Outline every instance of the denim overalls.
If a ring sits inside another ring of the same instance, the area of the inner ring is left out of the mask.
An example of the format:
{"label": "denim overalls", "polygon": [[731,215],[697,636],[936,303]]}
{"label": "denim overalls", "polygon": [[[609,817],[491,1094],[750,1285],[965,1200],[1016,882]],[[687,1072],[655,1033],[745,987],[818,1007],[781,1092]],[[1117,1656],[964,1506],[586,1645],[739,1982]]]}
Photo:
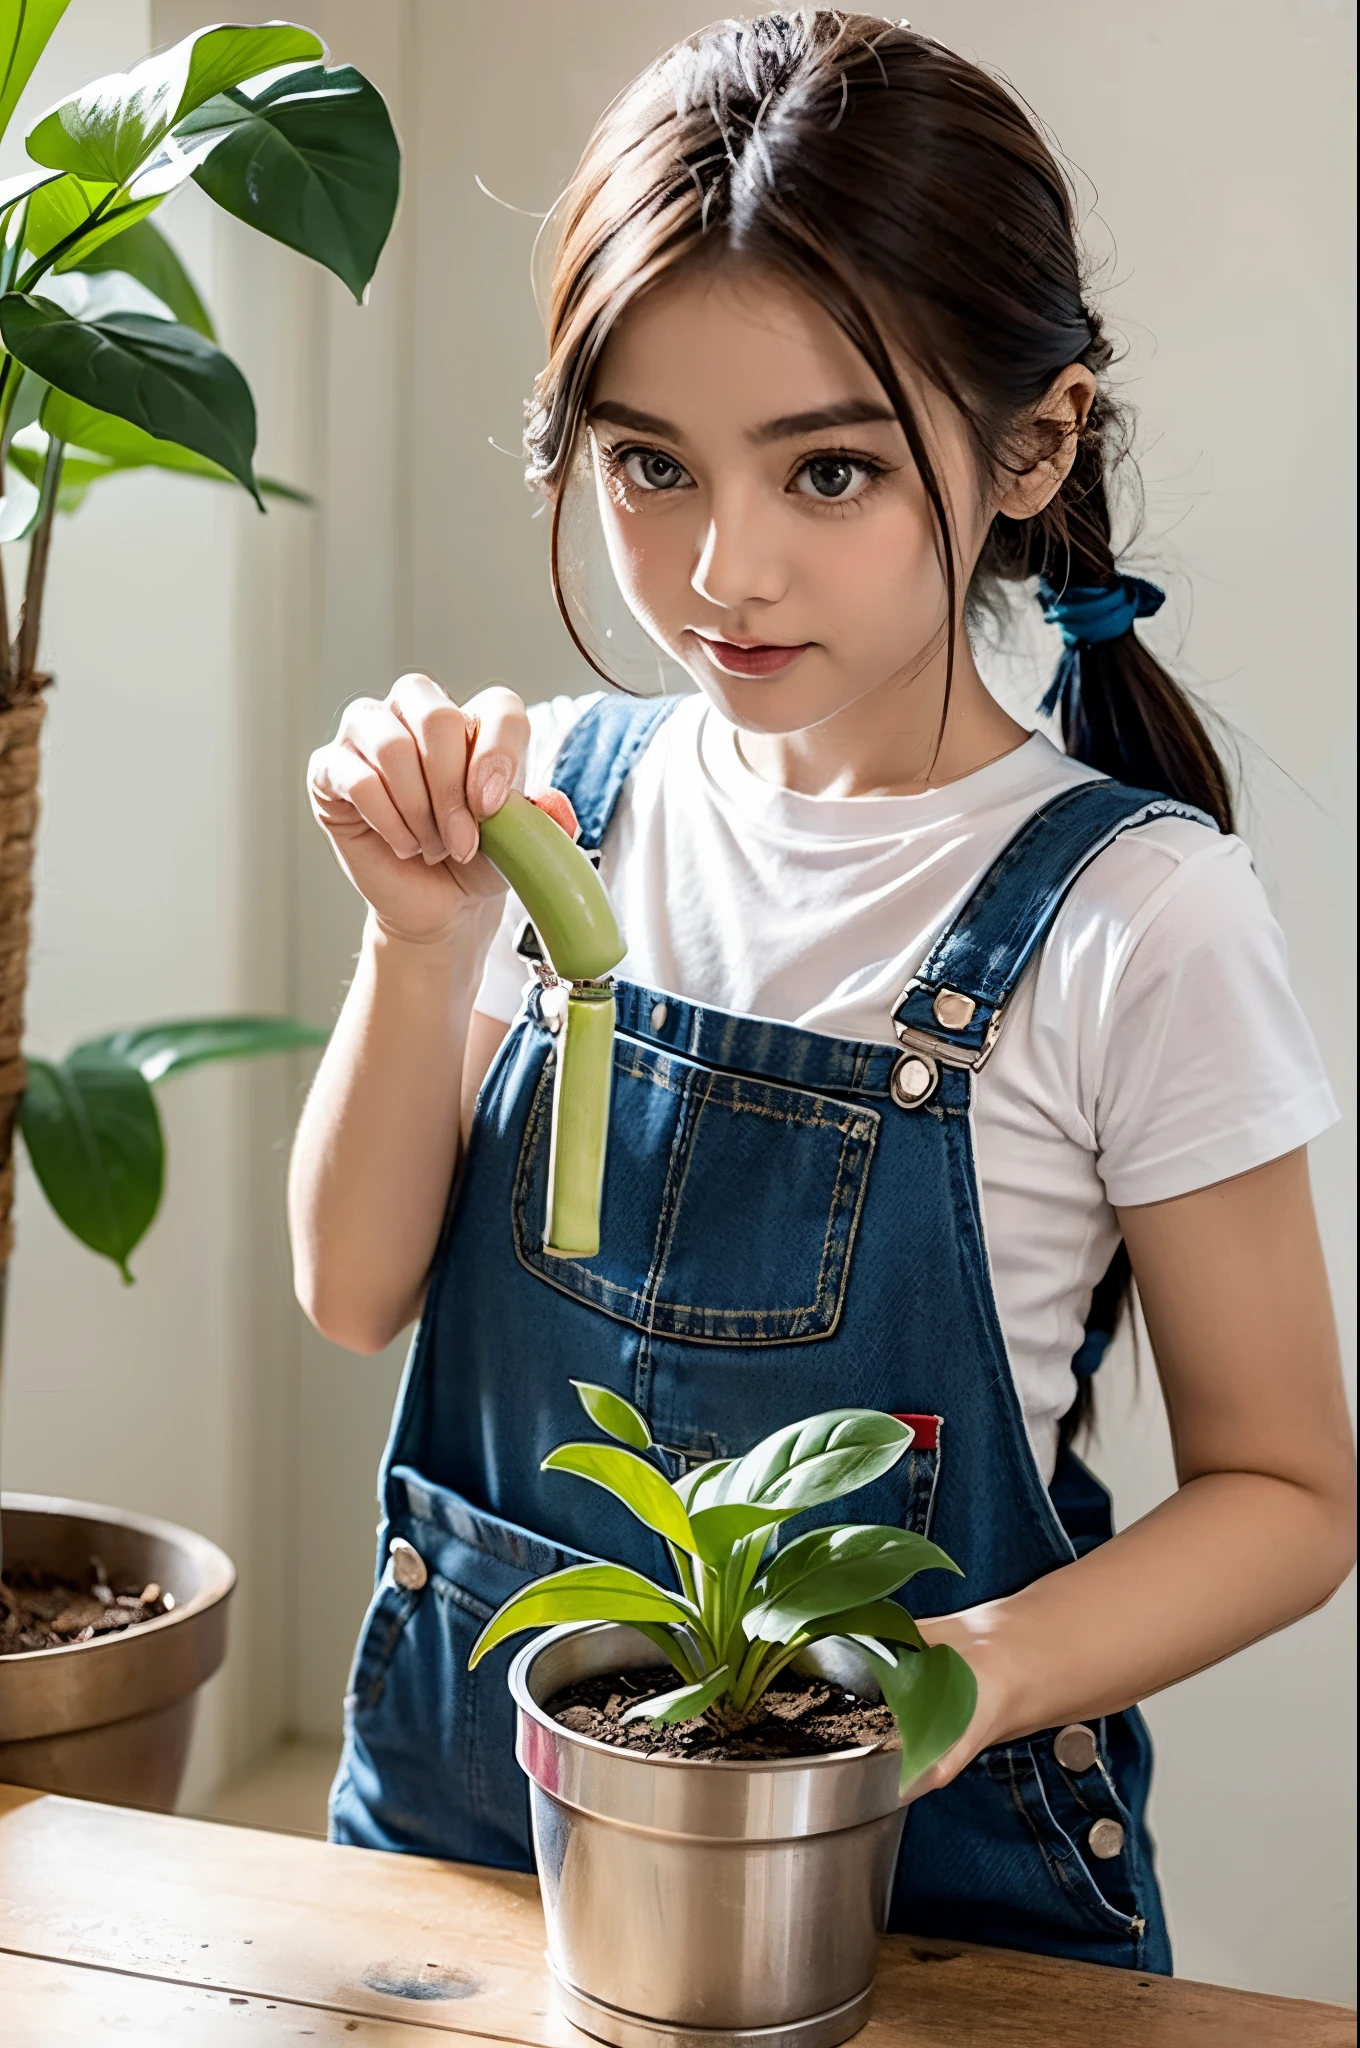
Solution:
{"label": "denim overalls", "polygon": [[[969,1107],[1007,1002],[1078,873],[1119,833],[1157,817],[1202,815],[1168,799],[1100,780],[1066,789],[1028,819],[939,938],[893,1015],[899,1046],[843,1041],[621,982],[601,1254],[588,1261],[546,1257],[542,1248],[554,1044],[534,991],[488,1072],[404,1377],[381,1477],[378,1584],[356,1651],[331,1822],[336,1841],[531,1870],[527,1785],[515,1760],[508,1644],[467,1673],[467,1653],[489,1615],[526,1580],[598,1554],[671,1583],[661,1543],[609,1496],[570,1475],[540,1473],[540,1461],[558,1442],[592,1435],[568,1381],[604,1382],[637,1404],[674,1462],[738,1455],[777,1426],[837,1406],[862,1406],[910,1417],[915,1445],[891,1474],[810,1518],[900,1524],[930,1535],[965,1569],[966,1581],[928,1572],[912,1584],[912,1608],[925,1615],[1010,1594],[1110,1535],[1109,1497],[1069,1451],[1046,1490],[1029,1447],[994,1303],[974,1168]],[[951,1785],[911,1806],[892,1899],[891,1927],[1166,1973],[1171,1957],[1144,1818],[1151,1754],[1142,1718],[1133,1710],[1094,1724],[1099,1747],[1083,1768],[1059,1763],[1052,1730],[986,1750]],[[552,776],[574,803],[585,849],[598,849],[625,778],[676,701],[604,700],[573,727]]]}

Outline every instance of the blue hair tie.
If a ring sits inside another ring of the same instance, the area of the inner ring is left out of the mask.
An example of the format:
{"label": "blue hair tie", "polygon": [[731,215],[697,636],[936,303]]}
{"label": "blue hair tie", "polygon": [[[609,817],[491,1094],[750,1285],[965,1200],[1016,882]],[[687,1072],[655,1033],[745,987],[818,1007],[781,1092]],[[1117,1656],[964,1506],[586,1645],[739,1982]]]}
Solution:
{"label": "blue hair tie", "polygon": [[1065,714],[1080,688],[1080,652],[1083,646],[1093,646],[1117,639],[1129,632],[1137,618],[1155,615],[1166,599],[1161,587],[1138,577],[1124,575],[1107,585],[1069,586],[1059,592],[1045,577],[1040,579],[1038,596],[1046,622],[1059,625],[1064,649],[1051,684],[1039,708],[1043,715],[1050,715],[1061,706]]}

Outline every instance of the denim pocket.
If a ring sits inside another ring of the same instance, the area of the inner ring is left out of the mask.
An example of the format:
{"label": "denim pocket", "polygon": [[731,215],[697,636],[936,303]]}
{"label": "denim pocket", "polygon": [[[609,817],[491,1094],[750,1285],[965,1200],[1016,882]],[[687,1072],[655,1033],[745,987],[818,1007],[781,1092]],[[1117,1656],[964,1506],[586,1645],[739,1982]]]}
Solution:
{"label": "denim pocket", "polygon": [[506,1598],[532,1579],[582,1561],[582,1553],[547,1541],[474,1505],[401,1466],[391,1476],[396,1503],[389,1527],[417,1550],[429,1575],[420,1590],[402,1590],[386,1573],[375,1594],[358,1645],[347,1712],[346,1757],[333,1811],[333,1835],[351,1843],[528,1870],[532,1868],[526,1783],[515,1757],[515,1712],[507,1683],[508,1666],[523,1637],[499,1646],[470,1673],[467,1658],[486,1622]]}
{"label": "denim pocket", "polygon": [[876,1111],[815,1093],[707,1067],[642,1043],[620,1039],[615,1048],[609,1145],[598,1256],[588,1261],[548,1256],[543,1243],[554,1062],[546,1062],[530,1109],[513,1191],[514,1243],[520,1263],[560,1291],[655,1336],[719,1345],[781,1344],[827,1337],[839,1320],[880,1117]]}

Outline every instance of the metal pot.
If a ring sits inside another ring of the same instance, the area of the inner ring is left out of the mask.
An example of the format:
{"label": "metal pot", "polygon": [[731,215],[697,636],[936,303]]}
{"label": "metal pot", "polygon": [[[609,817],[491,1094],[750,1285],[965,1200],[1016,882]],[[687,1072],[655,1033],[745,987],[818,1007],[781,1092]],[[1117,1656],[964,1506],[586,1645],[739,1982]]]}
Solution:
{"label": "metal pot", "polygon": [[223,1550],[191,1531],[158,1520],[68,1500],[15,1493],[2,1497],[5,1566],[33,1566],[84,1583],[92,1554],[99,1555],[113,1584],[158,1584],[176,1600],[173,1611],[147,1623],[83,1643],[0,1657],[0,1781],[78,1797],[169,1811],[177,1799],[191,1734],[197,1690],[219,1666],[225,1653],[227,1602],[235,1584],[235,1569]]}
{"label": "metal pot", "polygon": [[[904,1819],[898,1803],[898,1751],[859,1749],[808,1759],[720,1762],[650,1757],[604,1745],[559,1725],[542,1706],[560,1690],[584,1677],[663,1665],[656,1647],[630,1627],[599,1625],[551,1630],[517,1653],[508,1678],[518,1711],[517,1758],[530,1779],[533,1827],[553,1972],[565,2013],[585,2031],[620,2048],[833,2048],[864,2025]],[[878,1693],[867,1666],[844,1644],[806,1661],[869,1697]]]}

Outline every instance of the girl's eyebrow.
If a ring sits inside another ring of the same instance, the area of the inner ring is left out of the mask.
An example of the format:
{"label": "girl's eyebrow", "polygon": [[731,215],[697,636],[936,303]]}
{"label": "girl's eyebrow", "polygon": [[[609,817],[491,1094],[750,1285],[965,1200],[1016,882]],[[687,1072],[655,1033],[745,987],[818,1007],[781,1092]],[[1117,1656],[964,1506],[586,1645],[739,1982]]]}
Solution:
{"label": "girl's eyebrow", "polygon": [[[872,423],[896,423],[896,414],[882,403],[866,398],[850,398],[803,413],[780,416],[748,431],[747,437],[756,447],[833,428]],[[673,423],[616,401],[602,400],[590,406],[589,423],[598,421],[683,444],[685,437]]]}

